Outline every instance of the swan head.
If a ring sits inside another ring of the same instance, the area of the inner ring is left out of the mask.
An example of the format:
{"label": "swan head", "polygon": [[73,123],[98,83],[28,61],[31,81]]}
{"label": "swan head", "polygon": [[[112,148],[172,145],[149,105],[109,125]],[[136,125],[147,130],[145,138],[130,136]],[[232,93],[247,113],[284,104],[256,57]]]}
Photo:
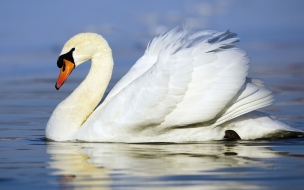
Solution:
{"label": "swan head", "polygon": [[111,51],[105,39],[101,36],[97,34],[93,33],[81,33],[74,36],[66,42],[63,47],[57,62],[57,65],[60,70],[59,76],[55,85],[55,87],[58,91],[63,84],[67,79],[73,70],[78,66],[84,62],[98,56],[103,53],[109,53],[107,51]]}

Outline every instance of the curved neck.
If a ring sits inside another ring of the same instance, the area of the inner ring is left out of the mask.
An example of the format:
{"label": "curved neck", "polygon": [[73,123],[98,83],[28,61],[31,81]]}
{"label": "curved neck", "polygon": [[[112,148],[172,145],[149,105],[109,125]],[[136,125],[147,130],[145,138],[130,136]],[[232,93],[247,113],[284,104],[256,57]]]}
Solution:
{"label": "curved neck", "polygon": [[91,60],[91,67],[87,76],[81,84],[74,90],[70,96],[69,96],[57,106],[52,115],[47,125],[46,133],[46,137],[54,140],[59,141],[71,140],[77,131],[91,114],[100,101],[105,92],[111,78],[113,67],[113,62],[111,50],[108,52],[104,52],[95,54]]}
{"label": "curved neck", "polygon": [[91,67],[87,76],[84,80],[72,93],[66,100],[65,99],[63,103],[73,107],[72,113],[77,116],[79,128],[91,114],[100,101],[105,92],[111,78],[113,67],[113,63],[112,56],[99,56],[92,59]]}

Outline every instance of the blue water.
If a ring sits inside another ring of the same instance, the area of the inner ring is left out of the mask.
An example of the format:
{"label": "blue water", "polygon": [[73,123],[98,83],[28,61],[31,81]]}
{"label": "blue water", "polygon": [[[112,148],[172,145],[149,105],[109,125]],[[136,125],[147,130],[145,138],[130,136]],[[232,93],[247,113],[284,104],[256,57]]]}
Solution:
{"label": "blue water", "polygon": [[302,189],[304,184],[304,139],[244,141],[218,141],[193,144],[160,144],[72,143],[45,142],[44,130],[49,117],[56,105],[66,97],[84,78],[89,68],[89,64],[82,65],[75,70],[60,91],[55,90],[54,85],[58,75],[57,58],[65,41],[78,32],[97,32],[105,36],[113,50],[115,65],[113,77],[109,89],[113,86],[143,53],[149,40],[158,33],[176,26],[187,26],[190,30],[209,29],[223,31],[228,29],[239,34],[241,41],[238,47],[245,49],[251,58],[250,76],[261,78],[274,93],[276,101],[273,105],[262,109],[280,120],[294,127],[304,130],[304,21],[304,1],[184,1],[180,0],[156,1],[78,1],[38,1],[2,2],[0,9],[0,67],[0,189],[185,189]]}

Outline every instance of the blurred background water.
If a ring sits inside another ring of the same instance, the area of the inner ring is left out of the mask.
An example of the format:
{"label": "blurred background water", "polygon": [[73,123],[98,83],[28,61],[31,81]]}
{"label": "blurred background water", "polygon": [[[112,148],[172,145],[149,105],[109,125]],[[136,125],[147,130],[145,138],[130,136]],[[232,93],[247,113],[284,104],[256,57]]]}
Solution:
{"label": "blurred background water", "polygon": [[120,79],[143,53],[148,42],[156,35],[177,26],[185,26],[192,30],[211,30],[224,31],[228,29],[238,34],[241,40],[237,47],[245,49],[251,58],[251,67],[249,75],[263,79],[268,87],[274,92],[276,100],[273,105],[263,109],[286,123],[304,130],[304,53],[304,1],[267,0],[263,1],[222,0],[212,1],[155,0],[101,1],[40,1],[2,1],[0,8],[0,125],[0,189],[40,188],[51,189],[55,188],[70,189],[187,189],[253,189],[266,188],[270,189],[301,188],[304,184],[304,148],[302,139],[268,141],[238,142],[207,142],[199,144],[135,144],[65,143],[46,143],[43,138],[46,122],[57,104],[61,101],[78,85],[88,72],[89,64],[85,64],[76,69],[60,91],[56,91],[54,86],[58,73],[56,62],[62,46],[72,36],[80,32],[97,32],[105,37],[113,50],[115,66],[110,88]]}

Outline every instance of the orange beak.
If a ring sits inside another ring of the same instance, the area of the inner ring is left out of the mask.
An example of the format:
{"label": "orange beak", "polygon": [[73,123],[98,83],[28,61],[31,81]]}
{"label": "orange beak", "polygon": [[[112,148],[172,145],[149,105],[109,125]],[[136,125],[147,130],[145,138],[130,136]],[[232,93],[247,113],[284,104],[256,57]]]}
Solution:
{"label": "orange beak", "polygon": [[58,91],[59,89],[64,83],[67,79],[72,71],[74,70],[75,66],[73,63],[65,59],[63,59],[63,64],[60,70],[59,76],[55,85],[55,87]]}

